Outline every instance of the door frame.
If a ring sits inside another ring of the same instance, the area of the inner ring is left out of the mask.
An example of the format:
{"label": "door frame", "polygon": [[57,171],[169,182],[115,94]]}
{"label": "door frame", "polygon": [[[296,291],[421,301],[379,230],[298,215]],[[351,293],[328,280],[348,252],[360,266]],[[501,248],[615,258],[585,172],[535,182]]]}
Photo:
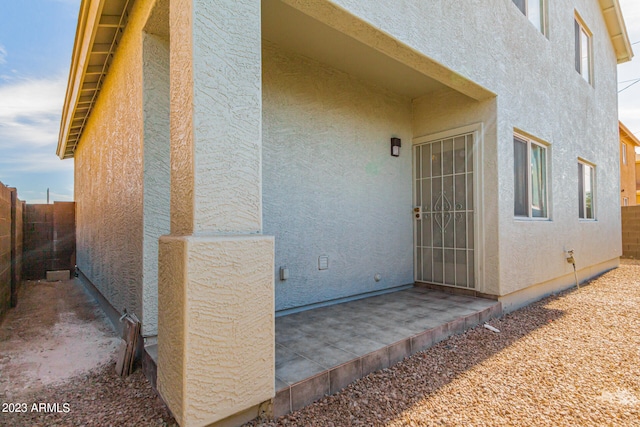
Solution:
{"label": "door frame", "polygon": [[[474,138],[473,150],[474,160],[473,164],[474,170],[473,184],[474,218],[474,269],[475,283],[473,288],[467,288],[453,287],[457,289],[467,289],[482,293],[485,289],[484,266],[485,261],[484,204],[484,187],[483,183],[484,171],[483,165],[484,129],[482,122],[472,124],[431,134],[415,137],[412,140],[412,208],[416,206],[416,146],[425,144],[462,135],[473,134]],[[413,229],[414,279],[416,283],[417,247],[416,222],[415,219],[412,223]]]}

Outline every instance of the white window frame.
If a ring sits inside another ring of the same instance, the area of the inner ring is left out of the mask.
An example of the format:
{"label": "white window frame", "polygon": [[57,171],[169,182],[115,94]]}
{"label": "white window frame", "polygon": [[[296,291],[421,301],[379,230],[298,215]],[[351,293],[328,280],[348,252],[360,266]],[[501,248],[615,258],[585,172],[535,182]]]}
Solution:
{"label": "white window frame", "polygon": [[[515,219],[537,220],[542,220],[546,221],[550,220],[549,189],[549,146],[518,133],[514,131],[513,140],[517,140],[521,143],[526,144],[527,159],[526,160],[527,198],[527,215],[516,215],[515,210],[515,186],[514,189],[514,215]],[[545,216],[534,216],[533,191],[532,168],[532,147],[535,146],[544,149],[544,197],[544,204]],[[514,152],[514,162],[516,161]],[[515,172],[515,163],[514,165],[514,174]]]}
{"label": "white window frame", "polygon": [[[580,208],[578,218],[583,221],[594,221],[597,219],[596,204],[597,199],[596,184],[596,165],[580,158],[578,160],[578,187],[578,195],[582,194],[582,200],[578,197],[579,208],[582,207],[582,212],[583,216],[580,216]],[[582,182],[583,188],[580,188],[580,167],[581,165],[584,171],[584,167],[589,167],[592,171],[592,186],[591,217],[587,217],[586,193],[584,175],[582,178]]]}
{"label": "white window frame", "polygon": [[627,197],[623,197],[623,206],[629,206],[629,198]]}
{"label": "white window frame", "polygon": [[575,66],[576,70],[589,84],[593,85],[593,64],[592,33],[577,13],[576,13],[574,18],[575,36]]}
{"label": "white window frame", "polygon": [[626,143],[622,143],[622,159],[623,165],[627,165],[627,145]]}
{"label": "white window frame", "polygon": [[[547,36],[547,0],[513,0],[514,3],[519,10],[527,17],[534,27],[540,31],[543,35]],[[536,22],[536,14],[530,13],[533,11],[538,11],[539,22]],[[537,3],[538,7],[535,7]]]}

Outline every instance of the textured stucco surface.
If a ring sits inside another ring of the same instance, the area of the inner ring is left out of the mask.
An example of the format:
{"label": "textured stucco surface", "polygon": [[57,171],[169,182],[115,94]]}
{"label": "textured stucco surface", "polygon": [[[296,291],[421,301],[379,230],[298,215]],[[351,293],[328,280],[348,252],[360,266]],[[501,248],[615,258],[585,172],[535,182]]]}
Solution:
{"label": "textured stucco surface", "polygon": [[170,4],[171,38],[172,114],[180,119],[172,121],[172,187],[171,191],[172,233],[184,234],[218,232],[261,232],[261,92],[260,3],[255,1],[215,2],[179,0]]}
{"label": "textured stucco surface", "polygon": [[274,291],[273,286],[274,238],[258,235],[262,230],[261,78],[260,1],[240,1],[236,2],[177,0],[170,3],[170,98],[171,170],[171,235],[160,238],[159,259],[158,389],[182,426],[204,426],[256,406],[272,398],[274,394],[275,360]]}
{"label": "textured stucco surface", "polygon": [[262,228],[261,218],[261,40],[260,1],[250,0],[229,2],[196,0],[193,4],[193,116],[194,222],[193,233],[222,232],[233,233],[260,232]]}
{"label": "textured stucco surface", "polygon": [[[322,2],[313,3],[294,0],[285,0],[290,4],[377,46],[387,48],[382,36],[372,36],[369,26],[379,29],[452,71],[459,78],[475,82],[497,96],[496,135],[495,146],[486,145],[485,150],[494,153],[495,170],[485,171],[485,194],[497,193],[497,206],[489,204],[485,220],[494,227],[498,242],[487,249],[486,260],[500,269],[486,277],[498,283],[498,294],[502,295],[567,274],[571,267],[564,259],[564,249],[575,249],[578,268],[602,263],[620,255],[619,183],[616,89],[616,59],[598,2],[589,0],[566,0],[554,2],[549,9],[549,32],[547,38],[534,28],[510,0],[493,0],[481,7],[475,3],[421,2],[398,2],[383,4],[369,0],[337,0],[332,3],[358,17],[366,24],[348,27],[338,18],[332,19],[331,9]],[[550,221],[520,221],[513,218],[513,129],[519,129],[549,145]],[[596,163],[597,173],[597,221],[578,221],[577,157]],[[593,33],[594,85],[590,85],[574,70],[574,18],[576,9]],[[452,78],[446,84],[464,93],[473,94]]]}
{"label": "textured stucco surface", "polygon": [[160,304],[158,354],[158,389],[182,426],[204,426],[266,401],[274,396],[275,354],[275,329],[273,295],[273,237],[259,236],[198,237],[164,237],[160,240]]}
{"label": "textured stucco surface", "polygon": [[[380,290],[413,282],[412,182],[411,135],[411,100],[376,87],[316,61],[280,49],[271,43],[263,41],[263,165],[264,233],[276,237],[276,309],[280,310]],[[397,158],[390,156],[390,137],[402,138],[401,156]],[[318,256],[329,256],[329,269],[318,270]],[[278,279],[280,266],[288,267],[290,276],[285,282]],[[373,280],[376,273],[381,275],[381,281]]]}
{"label": "textured stucco surface", "polygon": [[158,300],[159,304],[158,329],[157,389],[165,402],[178,422],[183,425],[184,390],[183,377],[185,371],[186,347],[186,301],[187,265],[186,260],[188,245],[187,239],[169,238],[165,236],[159,240],[159,273]]}
{"label": "textured stucco surface", "polygon": [[77,264],[80,269],[118,311],[125,309],[136,314],[141,319],[143,336],[157,335],[157,237],[169,231],[169,76],[168,40],[143,32],[155,1],[138,1],[132,11],[128,25],[75,155],[75,194],[77,214]]}
{"label": "textured stucco surface", "polygon": [[623,206],[623,199],[628,197],[628,205],[633,206],[637,204],[636,197],[636,165],[635,160],[636,156],[634,144],[628,143],[626,144],[627,156],[627,165],[623,164],[623,156],[622,154],[623,146],[621,141],[620,146],[620,205]]}
{"label": "textured stucco surface", "polygon": [[193,62],[192,19],[192,0],[173,0],[169,2],[170,12],[170,110],[171,114],[170,127],[171,187],[170,194],[171,234],[189,234],[193,232],[194,209],[194,195],[193,191],[194,179],[193,164],[194,160],[193,143],[194,138],[193,129]]}
{"label": "textured stucco surface", "polygon": [[[617,87],[616,60],[598,2],[594,1],[562,1],[550,8],[550,39],[538,38],[525,46],[526,51],[538,52],[520,66],[507,68],[507,78],[514,83],[498,101],[498,135],[500,207],[500,287],[502,295],[572,273],[572,266],[565,261],[565,250],[574,248],[577,268],[582,269],[607,262],[621,255],[619,192],[619,148],[617,117]],[[511,136],[514,128],[520,129],[549,144],[549,221],[520,221],[513,219],[513,152]],[[574,8],[579,12],[593,34],[594,86],[589,85],[573,68],[573,31]],[[596,221],[578,220],[578,157],[596,164]],[[515,52],[515,40],[511,40],[510,49]],[[525,85],[515,85],[522,80]]]}
{"label": "textured stucco surface", "polygon": [[170,150],[169,103],[170,99],[169,88],[169,47],[168,40],[149,34],[145,34],[143,42],[144,63],[143,68],[144,136],[143,146],[144,156],[144,201],[143,210],[144,214],[143,273],[143,310],[144,322],[142,326],[143,335],[157,335],[158,246],[158,240],[161,235],[168,234],[170,229]]}
{"label": "textured stucco surface", "polygon": [[77,264],[80,269],[118,311],[125,309],[136,314],[144,325],[143,298],[144,185],[143,72],[143,27],[154,1],[137,1],[130,15],[129,22],[75,154],[75,192],[77,219]]}

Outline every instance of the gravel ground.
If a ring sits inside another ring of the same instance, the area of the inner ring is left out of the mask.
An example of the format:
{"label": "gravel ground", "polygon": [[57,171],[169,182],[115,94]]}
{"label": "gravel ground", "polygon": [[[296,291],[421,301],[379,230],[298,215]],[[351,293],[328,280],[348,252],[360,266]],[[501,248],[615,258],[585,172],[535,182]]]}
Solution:
{"label": "gravel ground", "polygon": [[[125,379],[115,375],[115,360],[98,369],[73,379],[69,382],[46,388],[16,397],[12,402],[27,404],[27,413],[0,413],[0,425],[10,427],[42,426],[51,427],[84,426],[111,426],[115,427],[128,426],[134,427],[161,426],[178,426],[164,404],[158,397],[142,373],[141,368]],[[37,408],[40,403],[58,404],[50,407],[54,412],[32,410],[34,402]]]}
{"label": "gravel ground", "polygon": [[374,373],[354,383],[336,395],[327,397],[299,411],[262,426],[545,426],[640,426],[640,261],[623,261],[623,265],[577,290],[573,289],[548,298],[490,323],[502,332],[493,333],[481,326],[451,338],[388,369]]}
{"label": "gravel ground", "polygon": [[[492,322],[502,332],[494,333],[480,327],[451,338],[388,369],[374,373],[354,383],[341,392],[273,422],[248,425],[277,426],[610,426],[640,426],[640,315],[640,261],[623,261],[623,265],[578,290],[574,289],[546,299]],[[14,396],[12,401],[27,403],[31,410],[33,403],[59,403],[62,411],[66,402],[70,412],[45,413],[33,411],[17,414],[0,413],[0,426],[175,426],[174,420],[139,370],[125,380],[115,375],[112,362],[65,383]]]}

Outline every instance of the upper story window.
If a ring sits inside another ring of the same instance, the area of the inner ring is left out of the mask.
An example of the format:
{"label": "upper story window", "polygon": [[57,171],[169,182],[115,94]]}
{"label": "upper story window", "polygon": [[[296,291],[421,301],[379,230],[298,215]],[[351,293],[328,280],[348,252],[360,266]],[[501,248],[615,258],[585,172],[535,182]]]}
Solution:
{"label": "upper story window", "polygon": [[622,161],[623,165],[627,165],[627,144],[623,143],[622,144]]}
{"label": "upper story window", "polygon": [[547,148],[543,145],[532,140],[516,134],[514,138],[514,212],[515,217],[540,218],[548,218],[547,163]]}
{"label": "upper story window", "polygon": [[545,6],[546,0],[513,0],[514,3],[521,11],[541,33],[546,34],[545,28],[546,26],[545,17],[546,15],[545,10]]}
{"label": "upper story window", "polygon": [[576,16],[575,21],[575,63],[576,71],[578,71],[588,83],[592,84],[592,35],[591,33],[580,19]]}

